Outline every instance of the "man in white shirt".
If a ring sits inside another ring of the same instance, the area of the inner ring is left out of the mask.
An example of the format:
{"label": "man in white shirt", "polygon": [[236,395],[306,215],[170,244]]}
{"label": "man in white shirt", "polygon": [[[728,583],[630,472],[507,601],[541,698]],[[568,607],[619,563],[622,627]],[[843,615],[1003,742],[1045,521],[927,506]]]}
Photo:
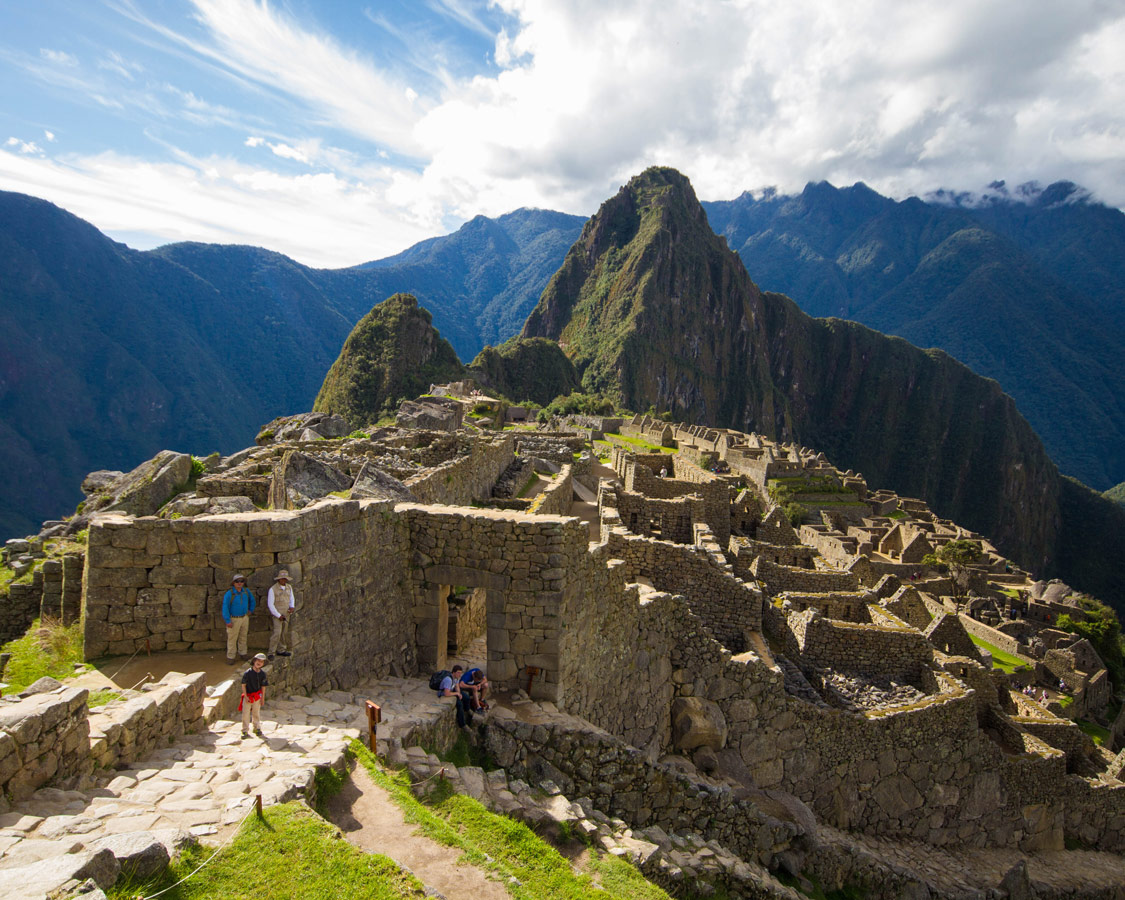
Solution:
{"label": "man in white shirt", "polygon": [[289,648],[291,641],[291,620],[295,610],[295,597],[293,589],[289,582],[289,573],[282,568],[275,579],[275,583],[268,592],[267,605],[271,617],[272,629],[267,659],[273,660],[275,656],[291,656]]}

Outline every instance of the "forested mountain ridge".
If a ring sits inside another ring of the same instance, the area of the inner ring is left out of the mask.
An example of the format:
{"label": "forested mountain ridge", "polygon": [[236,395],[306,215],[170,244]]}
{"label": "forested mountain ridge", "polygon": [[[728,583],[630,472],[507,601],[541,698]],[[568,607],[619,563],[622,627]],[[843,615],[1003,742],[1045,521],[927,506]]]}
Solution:
{"label": "forested mountain ridge", "polygon": [[810,318],[785,296],[758,290],[739,259],[713,231],[687,179],[674,170],[654,168],[633,179],[590,220],[526,323],[523,334],[559,340],[590,391],[607,393],[628,408],[667,411],[674,419],[754,431],[821,450],[837,465],[862,471],[871,484],[927,499],[935,511],[989,535],[1008,554],[1035,571],[1080,577],[1074,582],[1104,596],[1121,596],[1124,585],[1104,555],[1092,555],[1092,541],[1068,541],[1067,528],[1089,529],[1094,521],[1112,547],[1125,544],[1125,515],[1091,490],[1061,478],[1037,436],[996,382],[977,375],[940,350],[925,351],[850,321]]}
{"label": "forested mountain ridge", "polygon": [[938,194],[934,203],[912,198],[899,202],[883,197],[862,184],[840,189],[820,182],[793,196],[744,194],[736,200],[703,204],[716,231],[722,234],[763,288],[786,293],[811,315],[849,318],[922,347],[940,347],[980,374],[994,378],[1013,397],[1062,470],[1101,490],[1125,479],[1125,231],[1125,214],[1089,200],[1074,184],[1058,183],[1040,191],[1026,187],[1010,195],[998,186],[984,199]]}
{"label": "forested mountain ridge", "polygon": [[41,521],[74,511],[83,475],[94,469],[127,469],[165,447],[195,452],[231,451],[252,442],[260,425],[276,416],[310,408],[328,369],[357,321],[377,304],[398,291],[414,293],[433,314],[436,327],[459,336],[461,357],[471,360],[504,318],[531,307],[581,226],[582,219],[548,211],[520,210],[494,221],[478,218],[459,231],[369,266],[337,270],[313,270],[282,255],[255,247],[180,243],[141,253],[111,240],[88,223],[44,200],[0,191],[0,433],[0,538],[31,533]]}

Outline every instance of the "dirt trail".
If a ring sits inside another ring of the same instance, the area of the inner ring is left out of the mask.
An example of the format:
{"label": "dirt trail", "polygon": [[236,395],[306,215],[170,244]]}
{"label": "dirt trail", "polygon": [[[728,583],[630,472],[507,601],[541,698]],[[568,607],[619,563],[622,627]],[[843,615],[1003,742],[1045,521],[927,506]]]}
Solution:
{"label": "dirt trail", "polygon": [[460,863],[461,850],[441,845],[419,833],[416,825],[405,822],[402,811],[392,800],[386,791],[374,783],[364,766],[357,765],[340,793],[329,800],[326,811],[328,818],[343,831],[348,840],[361,849],[386,855],[409,870],[427,886],[450,900],[507,900],[511,896],[502,884],[489,878],[484,871],[468,863]]}

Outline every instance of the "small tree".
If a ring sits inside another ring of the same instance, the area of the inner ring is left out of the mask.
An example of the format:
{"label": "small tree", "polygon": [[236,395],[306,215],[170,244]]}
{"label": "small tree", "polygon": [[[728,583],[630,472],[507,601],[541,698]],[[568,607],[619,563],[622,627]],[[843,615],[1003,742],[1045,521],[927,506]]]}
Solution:
{"label": "small tree", "polygon": [[958,606],[962,604],[969,586],[970,567],[981,559],[982,553],[978,544],[966,539],[958,539],[942,545],[934,552],[923,557],[923,564],[945,574],[949,574],[951,585],[951,595]]}

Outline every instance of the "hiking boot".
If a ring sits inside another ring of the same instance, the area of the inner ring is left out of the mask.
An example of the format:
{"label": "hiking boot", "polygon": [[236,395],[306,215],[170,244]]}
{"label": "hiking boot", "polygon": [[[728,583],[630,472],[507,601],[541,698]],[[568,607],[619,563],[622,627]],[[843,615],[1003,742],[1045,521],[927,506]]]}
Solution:
{"label": "hiking boot", "polygon": [[250,733],[244,730],[241,734],[241,738],[245,740],[245,739],[249,739],[250,735]]}
{"label": "hiking boot", "polygon": [[273,661],[275,657],[276,656],[272,653],[268,654],[267,655],[267,660],[269,661]]}
{"label": "hiking boot", "polygon": [[228,664],[233,665],[231,666],[236,666],[239,664],[240,660],[236,658],[232,658],[227,660]]}
{"label": "hiking boot", "polygon": [[256,728],[255,727],[254,732],[257,736],[262,737],[264,738],[265,736],[261,728]]}
{"label": "hiking boot", "polygon": [[278,650],[276,656],[289,657],[293,654],[289,651],[285,650]]}

